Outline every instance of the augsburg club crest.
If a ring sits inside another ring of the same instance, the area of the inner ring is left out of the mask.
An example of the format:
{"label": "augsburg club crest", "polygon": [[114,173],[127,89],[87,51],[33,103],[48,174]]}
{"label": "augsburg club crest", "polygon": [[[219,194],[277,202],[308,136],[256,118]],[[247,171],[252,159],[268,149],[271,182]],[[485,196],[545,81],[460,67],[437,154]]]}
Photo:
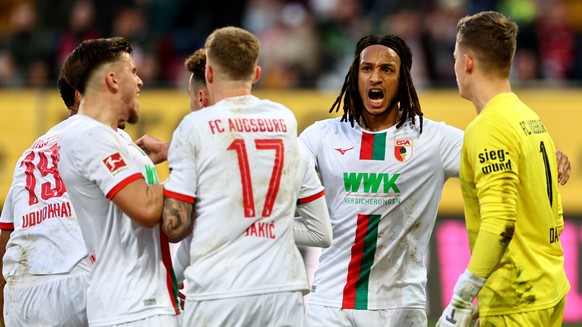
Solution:
{"label": "augsburg club crest", "polygon": [[397,138],[395,139],[394,140],[394,155],[397,160],[401,162],[405,162],[407,161],[412,157],[413,143],[412,139],[404,138]]}

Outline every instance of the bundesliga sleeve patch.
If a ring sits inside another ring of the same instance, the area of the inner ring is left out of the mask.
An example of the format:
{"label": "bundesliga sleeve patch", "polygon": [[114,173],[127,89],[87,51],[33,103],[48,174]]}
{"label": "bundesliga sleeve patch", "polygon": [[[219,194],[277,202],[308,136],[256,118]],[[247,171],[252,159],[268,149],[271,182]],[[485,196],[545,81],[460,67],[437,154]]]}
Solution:
{"label": "bundesliga sleeve patch", "polygon": [[112,154],[107,157],[102,161],[111,174],[116,174],[119,170],[125,168],[123,167],[127,167],[127,165],[123,159],[123,158],[119,152]]}

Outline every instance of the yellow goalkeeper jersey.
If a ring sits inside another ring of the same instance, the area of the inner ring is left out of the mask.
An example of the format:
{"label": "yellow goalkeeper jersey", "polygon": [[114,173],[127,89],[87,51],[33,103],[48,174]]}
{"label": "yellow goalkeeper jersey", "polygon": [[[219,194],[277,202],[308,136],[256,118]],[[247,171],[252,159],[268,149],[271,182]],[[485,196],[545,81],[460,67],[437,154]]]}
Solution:
{"label": "yellow goalkeeper jersey", "polygon": [[[468,126],[465,133],[460,170],[460,178],[464,202],[465,218],[472,252],[479,230],[487,231],[496,235],[514,235],[500,262],[495,266],[478,296],[478,304],[482,316],[511,314],[549,308],[558,303],[566,294],[570,287],[565,273],[563,252],[559,236],[564,227],[561,200],[557,186],[557,167],[554,143],[538,115],[529,108],[513,93],[503,93],[494,97]],[[516,224],[514,229],[507,227],[512,220]],[[471,261],[479,263],[482,259],[473,257]]]}

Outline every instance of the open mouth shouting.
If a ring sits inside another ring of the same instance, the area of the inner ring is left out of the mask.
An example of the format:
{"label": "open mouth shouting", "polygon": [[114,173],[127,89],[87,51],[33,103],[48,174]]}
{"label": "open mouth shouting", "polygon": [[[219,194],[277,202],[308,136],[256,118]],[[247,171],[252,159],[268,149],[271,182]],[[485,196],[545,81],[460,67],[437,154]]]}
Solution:
{"label": "open mouth shouting", "polygon": [[385,97],[384,90],[375,88],[373,89],[369,89],[368,92],[368,101],[372,107],[376,108],[380,108],[383,105]]}

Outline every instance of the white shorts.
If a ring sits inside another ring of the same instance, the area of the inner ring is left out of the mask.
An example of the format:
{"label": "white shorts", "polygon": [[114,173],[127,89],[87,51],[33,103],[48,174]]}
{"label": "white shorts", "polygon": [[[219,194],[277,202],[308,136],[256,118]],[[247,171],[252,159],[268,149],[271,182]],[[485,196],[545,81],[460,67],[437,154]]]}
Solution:
{"label": "white shorts", "polygon": [[338,327],[381,327],[428,326],[427,317],[424,309],[404,309],[364,310],[345,309],[311,304],[307,307],[306,318],[306,325],[309,327],[327,327],[331,326]]}
{"label": "white shorts", "polygon": [[4,287],[4,315],[6,327],[27,326],[68,326],[75,327],[88,325],[86,310],[86,295],[88,284],[88,272],[78,272],[70,274],[56,275],[37,277],[28,277],[24,279],[10,279]]}
{"label": "white shorts", "polygon": [[125,323],[112,325],[111,327],[178,327],[182,326],[181,320],[181,316],[177,315],[157,315],[138,320]]}
{"label": "white shorts", "polygon": [[285,292],[271,293],[251,296],[199,301],[186,301],[184,316],[184,326],[227,327],[266,327],[270,326],[285,327],[300,327],[304,326],[304,316],[303,295],[301,291],[295,291],[293,292]]}

